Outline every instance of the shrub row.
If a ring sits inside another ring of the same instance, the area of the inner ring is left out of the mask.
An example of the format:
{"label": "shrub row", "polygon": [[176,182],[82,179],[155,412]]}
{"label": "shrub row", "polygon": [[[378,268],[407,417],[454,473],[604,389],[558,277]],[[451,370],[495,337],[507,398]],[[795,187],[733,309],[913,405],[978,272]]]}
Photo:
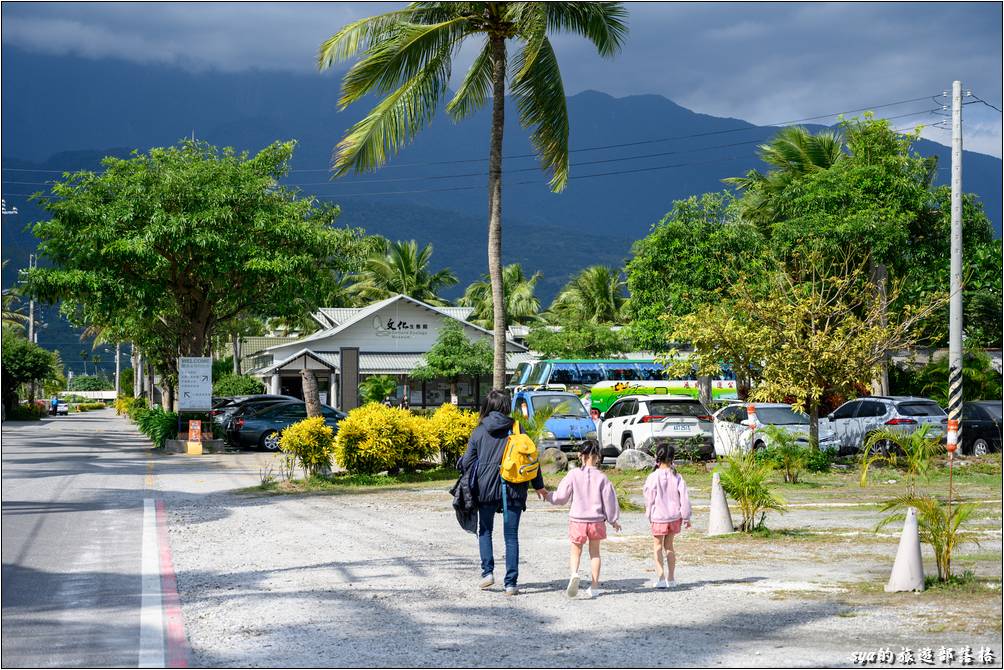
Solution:
{"label": "shrub row", "polygon": [[452,466],[464,450],[471,433],[477,424],[477,414],[462,410],[451,404],[442,405],[431,417],[418,416],[407,410],[375,403],[370,403],[349,412],[347,418],[340,422],[337,436],[334,442],[334,456],[339,464],[351,473],[369,474],[384,471],[410,470],[439,452],[445,465]]}
{"label": "shrub row", "polygon": [[75,405],[76,410],[82,412],[93,410],[105,409],[108,406],[103,402],[83,402]]}
{"label": "shrub row", "polygon": [[144,434],[159,448],[164,447],[166,440],[176,438],[178,431],[178,415],[173,412],[168,412],[159,407],[147,408],[145,399],[137,399],[129,403],[128,412],[129,417],[136,423],[139,430]]}
{"label": "shrub row", "polygon": [[37,403],[29,404],[14,404],[6,414],[6,420],[20,421],[39,420],[49,413],[45,405]]}

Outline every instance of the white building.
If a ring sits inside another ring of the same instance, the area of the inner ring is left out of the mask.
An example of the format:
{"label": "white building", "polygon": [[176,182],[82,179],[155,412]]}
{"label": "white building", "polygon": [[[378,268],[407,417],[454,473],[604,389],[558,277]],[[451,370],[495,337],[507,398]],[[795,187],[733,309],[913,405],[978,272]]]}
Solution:
{"label": "white building", "polygon": [[[435,343],[443,324],[450,320],[460,322],[471,341],[492,338],[492,333],[466,321],[473,309],[464,307],[435,307],[404,295],[397,295],[363,308],[323,308],[313,317],[323,326],[320,331],[302,338],[268,347],[252,356],[247,374],[260,378],[271,392],[302,397],[301,369],[311,369],[317,378],[324,403],[338,407],[342,380],[342,355],[348,362],[358,351],[358,373],[360,381],[371,375],[393,375],[399,380],[394,402],[407,398],[411,407],[434,407],[449,401],[449,380],[426,382],[410,380],[409,373],[423,362],[423,356]],[[458,391],[460,405],[477,406],[492,384],[489,376],[462,379]],[[512,372],[520,362],[532,359],[526,347],[508,338],[507,343],[507,371]]]}

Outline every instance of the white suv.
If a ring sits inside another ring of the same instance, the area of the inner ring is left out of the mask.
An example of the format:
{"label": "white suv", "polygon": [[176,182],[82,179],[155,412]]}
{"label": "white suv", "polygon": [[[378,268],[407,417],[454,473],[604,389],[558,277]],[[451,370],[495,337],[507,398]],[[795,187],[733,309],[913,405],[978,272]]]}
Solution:
{"label": "white suv", "polygon": [[[810,420],[806,414],[794,411],[791,405],[782,403],[751,403],[756,412],[756,424],[755,441],[751,446],[757,450],[770,446],[770,436],[766,433],[759,429],[770,424],[786,431],[800,444],[809,445]],[[715,452],[724,457],[737,448],[748,450],[754,435],[748,413],[749,403],[737,403],[725,406],[714,414],[714,436]],[[839,446],[839,440],[823,418],[819,424],[819,448],[823,450],[836,450]]]}
{"label": "white suv", "polygon": [[670,442],[678,446],[691,445],[706,457],[714,454],[712,431],[712,417],[707,408],[697,400],[689,396],[655,395],[633,395],[620,397],[600,419],[599,438],[604,456],[615,456],[628,449],[639,449],[652,452],[657,444]]}

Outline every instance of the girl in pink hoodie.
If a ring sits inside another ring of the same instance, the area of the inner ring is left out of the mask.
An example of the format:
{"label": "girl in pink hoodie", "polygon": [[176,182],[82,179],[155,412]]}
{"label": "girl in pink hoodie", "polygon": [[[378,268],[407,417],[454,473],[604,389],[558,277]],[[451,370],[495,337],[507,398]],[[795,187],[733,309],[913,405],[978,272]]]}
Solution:
{"label": "girl in pink hoodie", "polygon": [[[643,488],[646,505],[646,516],[650,522],[654,548],[654,556],[657,567],[657,578],[653,588],[661,589],[675,587],[675,574],[676,558],[673,543],[674,536],[681,531],[681,525],[691,528],[690,520],[692,512],[687,485],[673,467],[675,448],[668,444],[661,444],[656,449],[657,469],[649,475]],[[664,555],[668,564],[668,571],[664,571],[663,559]]]}
{"label": "girl in pink hoodie", "polygon": [[579,451],[580,467],[570,471],[560,483],[555,491],[547,494],[547,500],[557,506],[571,501],[569,517],[569,537],[571,542],[570,561],[570,578],[565,592],[573,599],[579,591],[579,577],[578,572],[583,546],[588,543],[591,568],[591,586],[584,591],[587,598],[592,598],[597,594],[601,564],[600,541],[606,538],[605,522],[609,522],[618,532],[621,528],[618,521],[620,512],[615,490],[608,478],[596,467],[602,460],[599,444],[594,440],[586,440]]}

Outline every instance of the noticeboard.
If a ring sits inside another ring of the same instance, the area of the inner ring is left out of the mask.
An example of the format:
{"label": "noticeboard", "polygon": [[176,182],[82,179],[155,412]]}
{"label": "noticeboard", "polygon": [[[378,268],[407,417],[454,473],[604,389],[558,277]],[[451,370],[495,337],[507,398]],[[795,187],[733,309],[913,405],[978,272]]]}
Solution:
{"label": "noticeboard", "polygon": [[208,357],[180,357],[178,361],[179,383],[179,396],[178,409],[182,411],[209,411],[212,407],[212,359]]}

